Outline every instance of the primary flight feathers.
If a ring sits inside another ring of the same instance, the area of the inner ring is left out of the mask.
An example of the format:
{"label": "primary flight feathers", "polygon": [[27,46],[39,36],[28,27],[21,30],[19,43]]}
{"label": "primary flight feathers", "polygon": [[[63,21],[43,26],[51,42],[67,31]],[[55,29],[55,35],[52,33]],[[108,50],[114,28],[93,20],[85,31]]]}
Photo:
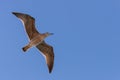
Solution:
{"label": "primary flight feathers", "polygon": [[53,34],[48,32],[42,34],[37,31],[35,27],[35,19],[29,15],[27,14],[15,12],[12,12],[13,14],[21,20],[25,28],[27,34],[30,40],[28,44],[24,47],[22,48],[24,52],[28,50],[30,48],[34,46],[38,48],[37,49],[41,51],[46,60],[46,61],[49,71],[50,74],[53,68],[54,60],[54,54],[53,47],[47,44],[44,40],[45,38]]}

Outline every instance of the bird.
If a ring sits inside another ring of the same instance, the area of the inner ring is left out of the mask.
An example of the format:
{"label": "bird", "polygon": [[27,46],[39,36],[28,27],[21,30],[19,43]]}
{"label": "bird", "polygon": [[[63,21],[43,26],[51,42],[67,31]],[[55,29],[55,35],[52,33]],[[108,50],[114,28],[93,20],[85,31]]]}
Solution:
{"label": "bird", "polygon": [[38,32],[38,31],[35,26],[35,18],[34,18],[28,14],[17,12],[12,12],[13,16],[14,15],[22,21],[24,27],[29,39],[29,43],[21,49],[25,52],[32,47],[35,47],[41,52],[45,59],[49,72],[50,73],[51,73],[53,68],[54,62],[54,52],[53,47],[45,42],[45,38],[51,35],[53,35],[53,33],[45,32],[47,33],[42,33]]}

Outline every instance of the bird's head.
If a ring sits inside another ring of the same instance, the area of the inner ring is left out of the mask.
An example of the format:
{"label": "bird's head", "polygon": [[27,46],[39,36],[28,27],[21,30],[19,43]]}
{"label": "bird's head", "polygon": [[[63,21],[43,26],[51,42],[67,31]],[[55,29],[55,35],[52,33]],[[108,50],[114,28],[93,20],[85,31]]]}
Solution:
{"label": "bird's head", "polygon": [[47,32],[45,33],[46,37],[54,34],[52,33]]}

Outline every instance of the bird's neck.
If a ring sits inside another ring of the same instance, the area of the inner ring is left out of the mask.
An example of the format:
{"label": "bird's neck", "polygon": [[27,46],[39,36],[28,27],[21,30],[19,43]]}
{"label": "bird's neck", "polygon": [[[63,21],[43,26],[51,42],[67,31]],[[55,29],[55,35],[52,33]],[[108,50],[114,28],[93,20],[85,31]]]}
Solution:
{"label": "bird's neck", "polygon": [[48,37],[48,34],[44,33],[40,35],[44,37],[44,38]]}

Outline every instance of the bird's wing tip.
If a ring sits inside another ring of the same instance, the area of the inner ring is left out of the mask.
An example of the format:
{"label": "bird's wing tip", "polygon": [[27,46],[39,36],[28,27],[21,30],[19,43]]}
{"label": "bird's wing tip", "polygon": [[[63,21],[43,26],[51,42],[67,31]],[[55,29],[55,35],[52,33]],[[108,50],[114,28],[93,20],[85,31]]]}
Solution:
{"label": "bird's wing tip", "polygon": [[11,13],[17,16],[18,13],[17,12],[13,12]]}
{"label": "bird's wing tip", "polygon": [[51,71],[53,70],[49,70],[49,73],[53,72]]}
{"label": "bird's wing tip", "polygon": [[12,12],[12,14],[16,14],[18,12]]}

